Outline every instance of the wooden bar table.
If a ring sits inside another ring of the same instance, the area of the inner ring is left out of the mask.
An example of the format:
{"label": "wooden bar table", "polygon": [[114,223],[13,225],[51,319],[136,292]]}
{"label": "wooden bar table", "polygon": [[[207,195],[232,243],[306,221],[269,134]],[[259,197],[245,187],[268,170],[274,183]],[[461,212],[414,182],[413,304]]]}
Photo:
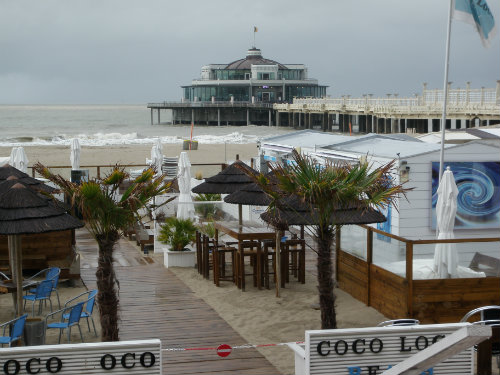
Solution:
{"label": "wooden bar table", "polygon": [[[243,241],[260,241],[268,239],[275,239],[275,232],[270,228],[256,222],[243,222],[241,226],[239,225],[238,221],[227,221],[223,222],[216,222],[214,226],[216,230],[216,240],[218,240],[218,230],[237,240],[238,242],[239,263],[237,268],[239,273],[242,272],[241,281],[239,283],[240,275],[238,274],[236,278],[238,286],[244,291],[245,289],[244,265],[243,248]],[[260,290],[261,287],[261,254],[258,250],[257,259],[257,285]]]}

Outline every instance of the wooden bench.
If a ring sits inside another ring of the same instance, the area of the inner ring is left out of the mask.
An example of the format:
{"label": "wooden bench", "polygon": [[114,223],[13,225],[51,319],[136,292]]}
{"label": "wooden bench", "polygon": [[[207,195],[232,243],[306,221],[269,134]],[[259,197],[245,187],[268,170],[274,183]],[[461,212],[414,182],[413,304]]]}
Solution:
{"label": "wooden bench", "polygon": [[473,257],[469,266],[473,270],[479,272],[484,272],[487,276],[500,277],[500,259],[493,257],[477,252],[476,252]]}

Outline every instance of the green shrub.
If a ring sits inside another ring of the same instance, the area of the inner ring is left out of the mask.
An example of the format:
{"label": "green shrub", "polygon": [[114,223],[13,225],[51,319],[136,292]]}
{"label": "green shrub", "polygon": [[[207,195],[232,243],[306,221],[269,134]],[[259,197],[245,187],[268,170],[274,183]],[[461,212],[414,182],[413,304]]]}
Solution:
{"label": "green shrub", "polygon": [[158,240],[161,242],[170,246],[170,250],[175,251],[182,251],[190,243],[194,242],[196,238],[196,227],[191,219],[181,219],[174,217],[170,217],[165,220],[165,223],[161,225]]}
{"label": "green shrub", "polygon": [[[221,210],[214,204],[209,203],[207,204],[195,204],[195,212],[203,218],[207,219],[211,219],[218,218],[221,214]],[[206,202],[221,201],[221,194],[199,194],[193,199],[196,201],[202,201]]]}

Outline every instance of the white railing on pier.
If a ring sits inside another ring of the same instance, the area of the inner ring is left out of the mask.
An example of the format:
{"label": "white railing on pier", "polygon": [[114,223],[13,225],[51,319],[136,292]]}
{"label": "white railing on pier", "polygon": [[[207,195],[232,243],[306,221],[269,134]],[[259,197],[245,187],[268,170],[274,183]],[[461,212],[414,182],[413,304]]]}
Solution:
{"label": "white railing on pier", "polygon": [[[365,95],[361,98],[352,98],[348,96],[343,96],[339,98],[294,98],[293,102],[288,104],[275,104],[274,109],[278,111],[319,112],[334,112],[369,113],[379,116],[439,116],[442,112],[443,90],[432,90],[424,89],[423,94],[413,97],[401,98],[396,95],[379,98],[373,98],[369,95]],[[500,117],[500,83],[495,89],[491,88],[471,89],[454,89],[449,91],[447,110],[450,117],[477,116]]]}

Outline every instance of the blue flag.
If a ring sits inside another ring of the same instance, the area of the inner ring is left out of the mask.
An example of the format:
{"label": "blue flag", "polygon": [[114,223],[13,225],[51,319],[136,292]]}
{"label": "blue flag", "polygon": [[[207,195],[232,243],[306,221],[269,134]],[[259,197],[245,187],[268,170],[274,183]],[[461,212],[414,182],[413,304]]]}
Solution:
{"label": "blue flag", "polygon": [[489,47],[491,39],[494,37],[496,31],[494,18],[485,0],[454,0],[453,14],[453,18],[466,22],[474,26],[479,34],[482,42],[485,47]]}

